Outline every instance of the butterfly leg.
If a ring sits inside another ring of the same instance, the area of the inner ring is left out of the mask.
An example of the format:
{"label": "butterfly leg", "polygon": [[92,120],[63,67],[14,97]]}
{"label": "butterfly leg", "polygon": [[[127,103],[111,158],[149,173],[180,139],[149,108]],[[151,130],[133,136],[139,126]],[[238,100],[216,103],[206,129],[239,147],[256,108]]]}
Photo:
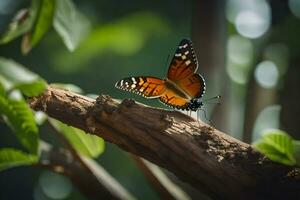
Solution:
{"label": "butterfly leg", "polygon": [[198,109],[196,112],[197,117],[197,121],[200,128],[200,113]]}
{"label": "butterfly leg", "polygon": [[[210,125],[211,123],[211,119],[208,119],[206,112],[204,109],[201,108],[197,110],[197,114],[201,115],[200,114],[198,111],[201,111],[199,110],[203,111],[205,119]],[[198,116],[197,117],[198,119]]]}

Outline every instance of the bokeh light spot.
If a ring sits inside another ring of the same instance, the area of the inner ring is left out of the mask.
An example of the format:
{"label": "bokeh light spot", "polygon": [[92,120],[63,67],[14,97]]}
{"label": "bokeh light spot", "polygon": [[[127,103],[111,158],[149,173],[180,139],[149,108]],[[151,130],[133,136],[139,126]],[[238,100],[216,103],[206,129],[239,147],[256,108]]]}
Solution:
{"label": "bokeh light spot", "polygon": [[266,107],[261,111],[256,119],[253,130],[252,138],[252,142],[253,142],[259,139],[266,130],[271,129],[278,129],[279,127],[279,119],[281,108],[281,107],[282,106],[274,104],[276,105],[271,105]]}
{"label": "bokeh light spot", "polygon": [[68,179],[63,176],[56,173],[46,171],[40,176],[39,181],[41,187],[46,196],[53,199],[63,199],[69,196],[72,190],[72,185]]}
{"label": "bokeh light spot", "polygon": [[228,57],[231,61],[237,64],[245,65],[250,63],[252,59],[253,55],[253,46],[250,40],[242,37],[238,35],[237,35],[230,36],[227,47]]}
{"label": "bokeh light spot", "polygon": [[21,0],[13,0],[15,1],[7,0],[1,0],[0,3],[0,14],[3,15],[11,14],[12,12],[16,11],[16,9],[21,2]]}
{"label": "bokeh light spot", "polygon": [[253,39],[261,36],[269,29],[271,21],[271,10],[269,5],[266,0],[249,0],[245,1],[237,0],[229,0],[226,6],[226,16],[228,20],[235,25],[237,30],[239,34],[243,35],[245,37]]}
{"label": "bokeh light spot", "polygon": [[238,65],[234,63],[228,62],[227,65],[226,69],[227,73],[232,81],[237,83],[240,84],[246,84],[248,79],[248,75],[247,71],[248,71],[246,68],[241,65]]}
{"label": "bokeh light spot", "polygon": [[266,18],[258,13],[257,12],[249,11],[244,11],[240,13],[239,13],[236,18],[235,25],[239,33],[244,36],[252,39],[257,38],[263,35],[268,29],[270,25],[270,16],[267,18]]}
{"label": "bokeh light spot", "polygon": [[298,0],[289,0],[288,4],[290,11],[291,9],[292,14],[299,18],[300,18],[300,1]]}
{"label": "bokeh light spot", "polygon": [[276,86],[277,80],[278,82],[279,73],[278,69],[274,62],[270,61],[264,61],[260,63],[259,63],[256,68],[255,71],[255,78],[256,80],[262,87],[267,88],[271,88],[275,86]]}
{"label": "bokeh light spot", "polygon": [[227,67],[226,69],[228,74],[232,81],[233,81],[239,84],[244,84],[247,82],[249,74],[250,69],[250,65],[253,58],[253,46],[250,40],[246,38],[242,37],[238,35],[234,35],[229,38],[227,45],[227,54],[228,58]]}

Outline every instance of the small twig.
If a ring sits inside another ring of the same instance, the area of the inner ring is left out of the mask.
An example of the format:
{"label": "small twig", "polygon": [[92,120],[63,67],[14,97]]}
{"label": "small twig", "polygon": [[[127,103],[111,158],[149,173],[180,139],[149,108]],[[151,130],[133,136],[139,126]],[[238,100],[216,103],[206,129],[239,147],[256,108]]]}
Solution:
{"label": "small twig", "polygon": [[77,160],[84,168],[85,166],[85,164],[81,158],[77,151],[72,145],[54,125],[53,127],[53,125],[47,117],[47,121],[46,119],[47,124],[51,129],[53,132],[57,137],[66,147],[70,152],[76,161]]}
{"label": "small twig", "polygon": [[134,160],[145,176],[152,186],[157,192],[161,199],[168,200],[189,200],[190,198],[187,194],[171,181],[163,172],[163,171],[153,164],[152,164],[147,161],[142,159],[137,156],[132,155],[133,160]]}
{"label": "small twig", "polygon": [[3,117],[4,116],[0,116],[0,123],[6,123]]}

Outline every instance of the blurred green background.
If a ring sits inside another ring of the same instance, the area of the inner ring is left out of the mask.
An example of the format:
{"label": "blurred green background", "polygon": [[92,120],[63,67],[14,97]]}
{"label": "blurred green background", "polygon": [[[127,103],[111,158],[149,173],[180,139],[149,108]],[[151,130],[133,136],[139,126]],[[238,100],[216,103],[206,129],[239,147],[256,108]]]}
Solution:
{"label": "blurred green background", "polygon": [[[72,53],[62,43],[60,37],[51,29],[36,47],[27,56],[21,55],[19,39],[0,47],[0,56],[11,58],[37,73],[49,83],[71,83],[82,88],[85,94],[108,94],[117,99],[132,98],[151,106],[165,107],[156,100],[149,100],[117,89],[113,86],[117,80],[125,77],[139,75],[149,75],[164,78],[168,65],[180,40],[185,37],[192,38],[200,65],[198,71],[206,78],[207,92],[204,98],[222,95],[221,105],[211,104],[204,105],[209,117],[217,128],[249,143],[257,139],[266,129],[283,127],[283,122],[280,118],[280,112],[285,101],[282,97],[286,87],[287,72],[291,69],[295,70],[292,74],[299,72],[300,30],[300,1],[295,0],[283,1],[252,0],[246,1],[231,0],[227,1],[193,1],[189,0],[141,1],[133,0],[129,1],[109,0],[91,1],[75,0],[75,4],[91,23],[90,33]],[[38,170],[27,167],[18,167],[0,173],[0,199],[86,199],[65,177],[42,170]],[[139,199],[157,199],[157,196],[129,156],[114,145],[106,143],[105,151],[97,160],[106,170]],[[0,32],[4,31],[16,11],[29,5],[30,1],[14,0],[0,0]],[[14,138],[1,124],[1,147],[8,143],[13,144]],[[41,137],[47,141],[55,141],[46,127],[40,130]],[[54,194],[48,186],[54,183],[59,186]],[[291,129],[290,133],[296,138],[300,136]],[[284,94],[293,100],[295,94]],[[62,191],[57,191],[58,188],[66,188]],[[294,109],[299,110],[299,104]]]}

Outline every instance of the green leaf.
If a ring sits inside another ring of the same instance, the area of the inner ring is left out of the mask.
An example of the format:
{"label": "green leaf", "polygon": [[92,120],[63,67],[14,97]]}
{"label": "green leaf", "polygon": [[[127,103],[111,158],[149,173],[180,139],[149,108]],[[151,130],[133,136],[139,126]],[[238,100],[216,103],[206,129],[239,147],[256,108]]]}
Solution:
{"label": "green leaf", "polygon": [[29,38],[24,38],[22,46],[22,52],[25,54],[29,52],[41,39],[48,31],[50,28],[53,22],[54,13],[55,9],[55,0],[40,0],[40,5],[37,13],[37,18],[32,31],[27,35],[25,36]]}
{"label": "green leaf", "polygon": [[85,133],[85,132],[79,129],[69,126],[51,118],[50,122],[60,133],[64,135],[76,150],[81,154],[85,156],[92,157],[98,157],[104,150],[104,143],[103,139],[97,136]]}
{"label": "green leaf", "polygon": [[40,77],[36,74],[30,71],[21,65],[12,60],[0,57],[0,75],[1,73],[0,81],[1,83],[6,85],[6,90],[17,89],[18,89],[23,93],[28,96],[34,96],[38,95],[44,91],[47,85],[45,81]]}
{"label": "green leaf", "polygon": [[26,165],[30,165],[35,163],[38,161],[38,157],[35,155],[28,154],[16,149],[10,148],[2,148],[4,149],[0,149],[0,170],[4,170],[5,169],[17,166]]}
{"label": "green leaf", "polygon": [[293,141],[291,137],[286,133],[284,131],[278,130],[269,130],[263,134],[263,137],[255,143],[253,145],[257,150],[264,154],[270,159],[277,162],[287,165],[291,165],[291,166],[296,164],[296,160],[294,154],[294,150]]}
{"label": "green leaf", "polygon": [[295,155],[296,161],[298,166],[300,166],[300,141],[298,140],[294,140],[293,142]]}
{"label": "green leaf", "polygon": [[289,159],[286,155],[280,152],[276,151],[272,145],[265,143],[257,143],[256,145],[255,143],[255,148],[259,151],[264,154],[271,160],[287,165],[293,165],[295,164],[293,160]]}
{"label": "green leaf", "polygon": [[17,84],[15,87],[15,88],[20,90],[24,94],[29,97],[36,96],[40,94],[46,89],[47,83],[42,79],[37,79],[36,81],[29,83]]}
{"label": "green leaf", "polygon": [[34,30],[32,34],[31,43],[32,41],[32,46],[36,45],[37,43],[50,28],[53,22],[54,13],[55,9],[55,0],[42,0],[41,8],[40,8],[36,24],[35,25]]}
{"label": "green leaf", "polygon": [[5,96],[6,94],[6,92],[5,88],[1,82],[1,79],[0,81],[0,96]]}
{"label": "green leaf", "polygon": [[36,18],[37,12],[39,8],[40,2],[40,0],[32,0],[32,3],[30,9],[23,9],[18,12],[10,24],[7,31],[0,37],[0,44],[4,44],[9,42],[27,32],[31,29],[33,25]]}
{"label": "green leaf", "polygon": [[32,154],[36,155],[37,154],[38,146],[38,128],[37,128],[33,114],[27,103],[23,100],[15,100],[9,99],[3,96],[0,96],[0,114],[2,114],[6,116],[8,124],[12,129],[22,145]]}
{"label": "green leaf", "polygon": [[78,11],[77,10],[75,6],[71,0],[58,0],[56,5],[56,9],[54,19],[54,27],[57,32],[63,40],[67,48],[71,51],[73,51],[88,34],[90,30],[90,23],[86,17]]}

